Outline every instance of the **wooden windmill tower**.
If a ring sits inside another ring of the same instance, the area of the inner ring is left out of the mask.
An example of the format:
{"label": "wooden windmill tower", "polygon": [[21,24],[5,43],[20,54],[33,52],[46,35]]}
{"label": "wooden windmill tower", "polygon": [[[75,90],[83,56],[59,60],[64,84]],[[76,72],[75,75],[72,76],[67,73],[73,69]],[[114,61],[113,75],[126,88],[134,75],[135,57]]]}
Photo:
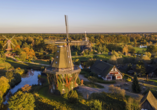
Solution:
{"label": "wooden windmill tower", "polygon": [[7,46],[6,50],[7,52],[5,53],[9,55],[11,50],[12,50],[11,45],[15,47],[15,45],[10,41],[16,36],[14,36],[10,39],[6,38],[8,37],[3,36],[7,41],[7,42],[3,47],[3,49],[6,45]]}
{"label": "wooden windmill tower", "polygon": [[74,66],[73,61],[72,63],[71,51],[70,46],[73,45],[86,45],[90,42],[88,40],[80,41],[73,41],[69,40],[68,27],[67,22],[67,18],[65,14],[65,20],[66,30],[67,38],[65,40],[55,41],[48,41],[47,44],[53,44],[57,45],[57,51],[55,55],[53,63],[51,67],[46,68],[44,72],[47,74],[48,81],[50,86],[49,85],[49,89],[53,92],[57,90],[60,91],[61,94],[63,94],[70,91],[71,90],[75,87],[77,87],[77,85],[76,81],[81,70],[79,67],[80,66]]}

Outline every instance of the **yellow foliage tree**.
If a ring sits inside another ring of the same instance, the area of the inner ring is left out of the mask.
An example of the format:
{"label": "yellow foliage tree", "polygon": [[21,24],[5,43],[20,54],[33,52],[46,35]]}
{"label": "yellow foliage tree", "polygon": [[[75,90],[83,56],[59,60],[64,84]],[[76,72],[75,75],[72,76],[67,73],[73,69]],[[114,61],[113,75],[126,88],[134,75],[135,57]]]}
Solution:
{"label": "yellow foliage tree", "polygon": [[145,55],[149,57],[150,58],[151,57],[151,53],[149,52],[145,52]]}
{"label": "yellow foliage tree", "polygon": [[9,81],[6,77],[2,76],[1,78],[0,76],[0,90],[2,93],[3,94],[10,88]]}
{"label": "yellow foliage tree", "polygon": [[113,57],[112,55],[109,61],[109,63],[114,64],[114,65],[117,64],[117,58],[114,54]]}
{"label": "yellow foliage tree", "polygon": [[128,46],[126,44],[123,49],[123,53],[127,54],[128,52]]}
{"label": "yellow foliage tree", "polygon": [[146,55],[142,57],[142,61],[143,59],[146,63],[150,63],[151,62],[150,58]]}

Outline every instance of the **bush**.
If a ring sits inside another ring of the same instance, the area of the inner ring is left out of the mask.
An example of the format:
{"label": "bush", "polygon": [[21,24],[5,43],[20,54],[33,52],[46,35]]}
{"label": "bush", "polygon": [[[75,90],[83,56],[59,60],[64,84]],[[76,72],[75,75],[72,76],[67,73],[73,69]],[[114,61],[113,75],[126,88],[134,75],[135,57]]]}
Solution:
{"label": "bush", "polygon": [[68,93],[65,93],[63,96],[63,98],[68,99]]}
{"label": "bush", "polygon": [[124,99],[125,95],[125,90],[120,88],[121,87],[115,87],[114,85],[110,85],[109,88],[109,89],[112,94],[116,94],[117,97],[118,95],[123,97]]}
{"label": "bush", "polygon": [[125,81],[130,82],[133,80],[131,78],[126,78],[128,79]]}
{"label": "bush", "polygon": [[102,102],[101,102],[98,100],[93,100],[95,101],[90,101],[89,105],[90,109],[91,110],[102,110]]}
{"label": "bush", "polygon": [[73,90],[69,92],[68,97],[69,102],[74,103],[76,103],[78,99],[78,95],[76,91],[74,90]]}
{"label": "bush", "polygon": [[81,83],[79,76],[76,81],[76,82],[79,86]]}
{"label": "bush", "polygon": [[25,70],[24,69],[20,69],[19,67],[15,69],[14,72],[15,73],[16,73],[21,75],[25,73]]}

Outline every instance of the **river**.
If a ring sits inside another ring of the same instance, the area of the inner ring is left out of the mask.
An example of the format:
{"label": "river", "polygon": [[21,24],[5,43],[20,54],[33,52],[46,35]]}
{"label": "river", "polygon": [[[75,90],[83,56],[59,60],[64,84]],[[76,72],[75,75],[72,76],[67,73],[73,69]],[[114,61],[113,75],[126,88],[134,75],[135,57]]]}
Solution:
{"label": "river", "polygon": [[33,85],[37,85],[38,83],[38,75],[41,75],[41,71],[29,70],[27,74],[22,75],[21,80],[21,82],[17,85],[9,90],[9,91],[6,95],[4,100],[6,100],[2,103],[5,104],[7,104],[9,99],[11,95],[12,94],[16,93],[18,90],[19,89],[25,85],[26,84]]}

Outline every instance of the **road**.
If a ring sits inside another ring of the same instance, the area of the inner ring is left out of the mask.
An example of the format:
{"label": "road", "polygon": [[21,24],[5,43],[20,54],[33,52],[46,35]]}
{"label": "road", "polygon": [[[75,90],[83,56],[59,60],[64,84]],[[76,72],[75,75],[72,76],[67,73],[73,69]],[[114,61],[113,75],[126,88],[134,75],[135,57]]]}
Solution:
{"label": "road", "polygon": [[[78,91],[82,93],[84,98],[86,98],[88,93],[88,95],[89,95],[93,93],[99,93],[103,92],[110,93],[109,88],[110,84],[109,84],[95,83],[103,86],[105,87],[103,88],[93,88],[85,86],[79,86],[79,87]],[[128,96],[135,97],[133,98],[137,98],[142,94],[138,94],[130,92],[125,90],[125,94]],[[89,83],[89,80],[82,75],[80,74],[79,76],[81,80],[88,81]],[[115,83],[114,85],[116,85]]]}

